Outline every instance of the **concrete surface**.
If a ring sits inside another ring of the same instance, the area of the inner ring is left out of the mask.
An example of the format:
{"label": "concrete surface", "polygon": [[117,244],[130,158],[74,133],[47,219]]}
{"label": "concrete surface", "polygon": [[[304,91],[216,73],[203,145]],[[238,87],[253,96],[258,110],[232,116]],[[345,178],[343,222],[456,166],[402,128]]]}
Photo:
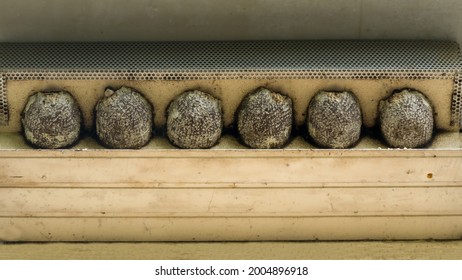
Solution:
{"label": "concrete surface", "polygon": [[0,259],[322,259],[436,259],[462,259],[462,241],[409,241],[405,242],[399,241],[390,242],[364,241],[362,242],[223,242],[206,243],[200,242],[192,243],[188,242],[182,243],[22,243],[0,244]]}
{"label": "concrete surface", "polygon": [[305,1],[301,0],[193,0],[101,0],[97,1],[89,0],[64,1],[58,0],[2,0],[2,8],[0,12],[0,41],[150,41],[173,40],[250,40],[273,39],[457,39],[462,42],[462,18],[459,14],[462,9],[462,1],[456,0],[320,0]]}

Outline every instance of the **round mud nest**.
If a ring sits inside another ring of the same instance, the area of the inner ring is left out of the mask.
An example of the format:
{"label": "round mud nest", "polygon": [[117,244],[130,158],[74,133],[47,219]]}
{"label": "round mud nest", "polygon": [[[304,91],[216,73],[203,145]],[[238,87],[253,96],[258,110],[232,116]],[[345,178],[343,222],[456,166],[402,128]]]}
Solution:
{"label": "round mud nest", "polygon": [[170,141],[177,147],[189,149],[202,149],[209,148],[215,145],[220,138],[222,131],[223,123],[221,101],[206,93],[197,90],[185,92],[172,101],[169,106],[167,112],[167,135]]}
{"label": "round mud nest", "polygon": [[292,100],[287,96],[269,90],[265,88],[258,88],[255,92],[251,93],[245,97],[240,106],[237,113],[237,127],[242,141],[251,148],[265,149],[276,148],[282,148],[288,141],[291,135],[293,119],[293,109]]}
{"label": "round mud nest", "polygon": [[322,91],[314,96],[309,105],[307,111],[307,125],[308,133],[312,140],[318,145],[325,148],[347,148],[353,146],[360,138],[362,122],[362,118],[360,106],[355,96],[349,92],[332,92]]}
{"label": "round mud nest", "polygon": [[56,92],[38,92],[30,96],[23,111],[21,120],[25,136],[28,142],[37,147],[49,149],[55,149],[67,147],[77,142],[80,135],[82,120],[81,113],[78,105],[74,98],[67,92],[62,91]]}
{"label": "round mud nest", "polygon": [[97,104],[95,110],[96,133],[101,143],[107,147],[119,149],[137,149],[142,147],[148,143],[152,135],[153,123],[153,109],[151,104],[147,101],[143,95],[127,87],[122,87],[115,91],[109,88],[105,91],[104,96]]}
{"label": "round mud nest", "polygon": [[379,105],[379,119],[380,129],[383,137],[390,147],[399,148],[414,148],[421,147],[429,143],[432,137],[434,125],[434,118],[432,106],[427,98],[421,93],[415,90],[406,89],[395,93],[387,99],[381,101]]}

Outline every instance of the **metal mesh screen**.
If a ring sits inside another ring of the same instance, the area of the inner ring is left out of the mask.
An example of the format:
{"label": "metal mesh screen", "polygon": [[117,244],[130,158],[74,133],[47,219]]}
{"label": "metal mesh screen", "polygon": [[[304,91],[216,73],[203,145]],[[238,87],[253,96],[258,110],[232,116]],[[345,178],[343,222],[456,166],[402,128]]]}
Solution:
{"label": "metal mesh screen", "polygon": [[451,107],[451,125],[455,125],[458,124],[460,128],[461,126],[462,128],[462,74],[459,70],[456,75],[454,79],[454,90],[452,102]]}
{"label": "metal mesh screen", "polygon": [[8,118],[6,93],[4,87],[7,80],[42,79],[111,79],[134,80],[182,80],[205,79],[272,79],[276,78],[301,79],[452,79],[456,80],[452,108],[453,122],[460,121],[461,104],[459,79],[455,79],[455,75],[462,68],[458,44],[454,42],[440,41],[255,41],[246,42],[146,42],[122,43],[0,43],[0,71],[5,76],[1,83],[2,89],[0,97],[0,121],[5,122]]}
{"label": "metal mesh screen", "polygon": [[455,42],[433,41],[261,41],[257,42],[200,42],[120,43],[15,43],[0,44],[0,68],[7,70],[73,70],[178,70],[182,71],[197,70],[232,70],[236,71],[243,70],[373,70],[442,71],[452,70],[460,66],[458,46]]}
{"label": "metal mesh screen", "polygon": [[9,115],[8,106],[8,102],[6,90],[5,77],[4,75],[0,75],[0,125],[7,125],[8,123]]}

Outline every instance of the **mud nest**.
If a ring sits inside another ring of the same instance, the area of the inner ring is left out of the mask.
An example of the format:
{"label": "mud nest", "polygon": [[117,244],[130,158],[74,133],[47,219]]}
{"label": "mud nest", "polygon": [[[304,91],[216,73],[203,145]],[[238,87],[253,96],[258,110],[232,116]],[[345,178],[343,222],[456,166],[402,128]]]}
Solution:
{"label": "mud nest", "polygon": [[320,91],[311,101],[307,110],[307,127],[309,135],[317,145],[327,148],[347,148],[352,146],[359,140],[361,132],[362,120],[361,110],[358,102],[355,96],[349,92],[334,92]]}
{"label": "mud nest", "polygon": [[200,149],[209,148],[215,145],[221,136],[223,124],[222,114],[221,101],[206,93],[197,90],[185,92],[172,101],[167,110],[167,135],[170,141],[177,147],[191,149]]}
{"label": "mud nest", "polygon": [[74,98],[67,92],[62,91],[56,92],[38,92],[29,97],[21,118],[22,123],[25,136],[28,142],[37,147],[41,148],[54,149],[67,147],[77,142],[80,136],[82,119],[80,110],[78,105]]}
{"label": "mud nest", "polygon": [[410,90],[406,89],[395,93],[387,99],[380,102],[379,107],[379,117],[380,129],[384,139],[390,147],[401,148],[414,148],[421,147],[429,143],[432,138],[434,123],[433,109],[428,99],[421,93],[415,90]]}
{"label": "mud nest", "polygon": [[95,110],[96,133],[101,143],[107,147],[119,149],[137,149],[142,147],[148,143],[152,135],[153,123],[153,109],[151,104],[147,101],[143,95],[130,88],[122,87],[115,91],[109,88],[105,92],[104,97],[98,101]]}
{"label": "mud nest", "polygon": [[287,96],[269,90],[265,88],[260,88],[245,97],[240,106],[237,113],[237,126],[242,142],[252,148],[264,149],[277,148],[282,148],[288,141],[291,135],[293,119],[293,109],[292,100]]}

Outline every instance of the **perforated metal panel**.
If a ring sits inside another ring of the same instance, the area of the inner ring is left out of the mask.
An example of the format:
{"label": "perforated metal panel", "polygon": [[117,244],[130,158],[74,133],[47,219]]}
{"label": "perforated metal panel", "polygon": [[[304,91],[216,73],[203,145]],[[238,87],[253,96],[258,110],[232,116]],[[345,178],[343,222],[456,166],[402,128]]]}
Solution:
{"label": "perforated metal panel", "polygon": [[9,118],[8,103],[5,81],[5,77],[4,75],[0,75],[0,125],[7,125],[8,123]]}
{"label": "perforated metal panel", "polygon": [[455,77],[462,65],[458,46],[456,42],[434,41],[260,41],[258,42],[197,42],[77,43],[0,43],[0,70],[5,77],[0,97],[0,122],[4,125],[8,118],[7,101],[4,84],[7,80],[52,79],[88,79],[161,80],[228,79],[271,79],[278,78],[301,79],[453,79],[455,81],[453,104],[451,110],[453,123],[460,123],[461,93],[459,79]]}
{"label": "perforated metal panel", "polygon": [[454,90],[452,102],[451,107],[451,125],[455,125],[458,121],[459,123],[459,127],[461,127],[462,129],[462,75],[461,71],[458,71],[454,79]]}
{"label": "perforated metal panel", "polygon": [[265,41],[261,42],[172,42],[150,43],[80,43],[4,44],[0,45],[0,68],[10,70],[34,69],[39,70],[69,70],[73,69],[86,70],[156,70],[171,71],[207,70],[211,71],[224,70],[272,70],[276,71],[287,70],[365,70],[388,71],[392,70],[441,71],[453,70],[459,66],[458,45],[453,42],[427,41]]}

